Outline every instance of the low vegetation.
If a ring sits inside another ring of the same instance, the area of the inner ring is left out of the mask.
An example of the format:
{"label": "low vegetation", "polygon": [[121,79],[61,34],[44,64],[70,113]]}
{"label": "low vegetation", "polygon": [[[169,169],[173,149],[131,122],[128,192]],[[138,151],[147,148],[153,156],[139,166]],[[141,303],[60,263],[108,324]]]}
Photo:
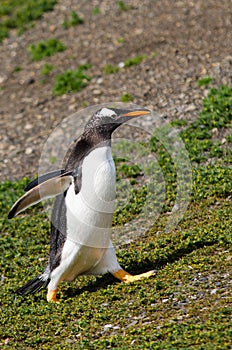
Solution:
{"label": "low vegetation", "polygon": [[124,103],[129,102],[134,100],[134,96],[132,94],[126,93],[120,96],[122,97],[120,98],[121,102],[126,102]]}
{"label": "low vegetation", "polygon": [[58,0],[39,0],[35,1],[31,0],[5,0],[1,2],[0,11],[0,43],[8,36],[11,29],[17,29],[18,34],[20,34],[25,30],[32,26],[35,20],[40,19],[44,12],[53,10]]}
{"label": "low vegetation", "polygon": [[[230,348],[231,340],[231,284],[229,272],[231,268],[231,226],[232,222],[231,207],[232,180],[231,163],[231,136],[226,137],[226,142],[215,138],[216,129],[220,132],[228,132],[231,127],[232,103],[232,89],[226,86],[210,89],[208,96],[204,98],[202,111],[196,121],[191,124],[185,122],[175,121],[151,137],[150,141],[142,145],[143,152],[140,157],[155,156],[156,162],[150,157],[149,171],[159,173],[160,169],[166,185],[165,202],[158,219],[146,233],[128,244],[120,246],[117,250],[119,262],[132,273],[137,273],[152,269],[158,270],[155,277],[128,285],[118,282],[110,275],[95,277],[81,277],[71,284],[63,283],[61,288],[59,305],[46,303],[46,291],[25,298],[15,295],[15,289],[42,271],[47,259],[49,248],[49,223],[41,204],[28,210],[10,222],[7,218],[7,214],[13,202],[23,193],[23,189],[30,179],[24,179],[16,183],[6,182],[0,184],[0,209],[1,249],[2,282],[1,295],[2,304],[1,315],[1,344],[10,349],[19,348],[36,349],[103,349],[107,348],[128,349],[212,349],[225,350]],[[191,201],[181,222],[169,232],[165,228],[176,197],[177,167],[160,135],[174,129],[178,131],[185,143],[192,165],[193,183]],[[129,182],[130,186],[125,188],[127,198],[117,208],[114,218],[114,227],[129,223],[142,209],[148,190],[139,161],[134,161],[128,156],[118,156],[116,151],[117,183],[123,192],[124,180]],[[157,177],[157,203],[162,200],[162,188],[159,189],[159,177]],[[119,149],[126,146],[118,144]]]}
{"label": "low vegetation", "polygon": [[81,65],[75,70],[69,70],[63,73],[58,75],[55,77],[55,81],[53,89],[53,94],[56,95],[61,95],[67,93],[79,91],[86,86],[91,79],[92,78],[88,75],[87,75],[85,71],[89,68],[90,68],[90,65],[84,64],[85,65]]}
{"label": "low vegetation", "polygon": [[99,7],[94,7],[92,10],[92,15],[95,16],[101,14],[101,11]]}
{"label": "low vegetation", "polygon": [[43,58],[51,56],[58,52],[61,52],[65,50],[66,48],[64,44],[59,40],[58,39],[50,38],[50,39],[42,41],[37,44],[31,44],[28,48],[29,53],[32,60],[34,61],[38,61],[43,59]]}
{"label": "low vegetation", "polygon": [[120,68],[117,66],[115,66],[111,64],[107,64],[104,69],[104,73],[107,74],[113,74],[118,72]]}
{"label": "low vegetation", "polygon": [[73,26],[79,25],[84,23],[84,19],[78,15],[78,13],[74,11],[72,11],[67,19],[66,18],[62,25],[63,27],[63,28],[67,29]]}
{"label": "low vegetation", "polygon": [[139,55],[137,56],[136,56],[132,58],[128,58],[124,63],[124,67],[131,67],[131,66],[140,64],[142,61],[148,58],[148,56],[144,55]]}
{"label": "low vegetation", "polygon": [[41,73],[41,74],[47,76],[45,75],[49,75],[49,73],[53,71],[55,67],[54,66],[54,65],[47,63],[46,63],[42,66]]}
{"label": "low vegetation", "polygon": [[[132,66],[138,65],[143,61],[149,58],[145,55],[139,55],[134,57],[126,59],[125,62],[123,62],[119,65],[116,66],[111,64],[107,64],[104,68],[104,73],[107,74],[112,74],[117,73],[120,69],[121,68],[128,68]],[[123,42],[123,39],[119,39],[119,41]]]}
{"label": "low vegetation", "polygon": [[211,77],[204,77],[200,79],[199,79],[197,83],[198,83],[198,86],[206,86],[212,83],[213,82],[213,78]]}
{"label": "low vegetation", "polygon": [[131,9],[131,6],[126,4],[124,1],[120,0],[121,1],[117,1],[117,5],[119,10],[122,11],[127,11]]}

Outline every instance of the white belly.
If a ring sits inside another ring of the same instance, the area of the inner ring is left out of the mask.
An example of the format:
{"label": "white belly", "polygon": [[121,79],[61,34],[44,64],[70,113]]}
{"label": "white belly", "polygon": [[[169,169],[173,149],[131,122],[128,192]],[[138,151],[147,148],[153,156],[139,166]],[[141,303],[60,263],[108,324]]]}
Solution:
{"label": "white belly", "polygon": [[108,247],[110,237],[113,214],[114,210],[115,190],[115,167],[112,159],[110,147],[102,147],[94,150],[84,159],[82,167],[82,183],[80,192],[76,195],[74,189],[74,184],[71,185],[66,196],[67,218],[67,236],[71,241],[91,247],[104,248]]}
{"label": "white belly", "polygon": [[74,189],[74,184],[71,185],[67,192],[65,200],[67,211],[67,239],[65,243],[61,258],[61,263],[66,271],[66,279],[73,279],[77,275],[85,272],[94,268],[103,257],[109,245],[110,241],[112,221],[114,209],[115,191],[115,168],[111,153],[111,147],[100,147],[91,152],[84,160],[82,166],[82,182],[80,192],[76,195]]}

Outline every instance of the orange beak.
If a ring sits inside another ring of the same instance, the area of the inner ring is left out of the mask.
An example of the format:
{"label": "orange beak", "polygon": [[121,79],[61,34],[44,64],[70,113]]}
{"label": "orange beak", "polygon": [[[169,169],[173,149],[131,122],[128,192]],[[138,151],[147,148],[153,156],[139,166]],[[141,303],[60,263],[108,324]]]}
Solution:
{"label": "orange beak", "polygon": [[152,113],[148,110],[135,110],[137,111],[132,111],[122,115],[122,117],[136,117],[146,115]]}

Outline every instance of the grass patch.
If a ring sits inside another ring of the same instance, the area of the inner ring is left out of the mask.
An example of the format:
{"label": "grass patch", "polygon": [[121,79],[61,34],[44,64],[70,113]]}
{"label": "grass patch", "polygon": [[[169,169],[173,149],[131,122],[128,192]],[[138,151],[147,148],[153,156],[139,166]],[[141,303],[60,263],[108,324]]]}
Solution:
{"label": "grass patch", "polygon": [[131,6],[127,5],[124,1],[121,0],[117,2],[117,6],[120,11],[127,11],[131,9]]}
{"label": "grass patch", "polygon": [[[137,56],[132,58],[128,58],[122,65],[122,67],[111,65],[113,64],[107,64],[104,68],[104,73],[107,74],[112,74],[117,73],[120,69],[121,68],[126,67],[124,68],[128,68],[132,66],[140,64],[142,61],[148,58],[148,56],[144,55],[139,55]],[[123,40],[119,42],[123,42],[124,40],[125,39],[121,39]],[[121,40],[120,38],[119,40]]]}
{"label": "grass patch", "polygon": [[115,41],[119,44],[123,44],[125,41],[125,39],[121,37],[119,38]]}
{"label": "grass patch", "polygon": [[91,77],[84,72],[89,68],[90,68],[90,65],[85,64],[80,66],[75,70],[69,70],[60,75],[56,76],[54,85],[53,90],[53,94],[61,96],[60,95],[71,92],[75,92],[79,91],[85,87],[91,79]]}
{"label": "grass patch", "polygon": [[213,88],[210,90],[208,96],[203,99],[203,109],[198,119],[190,126],[184,130],[182,130],[180,134],[184,141],[192,161],[199,163],[204,162],[213,157],[221,158],[221,157],[226,155],[225,152],[231,154],[231,150],[225,151],[222,144],[213,142],[212,137],[212,130],[215,128],[219,129],[226,128],[231,128],[232,104],[232,89],[225,84],[217,89]]}
{"label": "grass patch", "polygon": [[92,15],[95,16],[101,14],[101,11],[99,7],[94,7],[92,10]]}
{"label": "grass patch", "polygon": [[120,96],[122,97],[120,98],[121,102],[126,102],[124,103],[129,102],[134,100],[134,96],[132,94],[126,93]]}
{"label": "grass patch", "polygon": [[29,55],[30,53],[30,58],[34,61],[38,61],[43,59],[43,58],[51,56],[58,52],[61,52],[65,50],[66,48],[65,46],[60,40],[51,38],[47,40],[39,42],[38,44],[32,44],[28,47]]}
{"label": "grass patch", "polygon": [[213,78],[211,77],[204,77],[200,79],[199,79],[197,83],[199,87],[203,86],[207,86],[213,82]]}
{"label": "grass patch", "polygon": [[119,67],[118,66],[114,66],[110,64],[107,64],[104,69],[104,73],[108,75],[109,74],[113,74],[118,72],[119,71]]}
{"label": "grass patch", "polygon": [[46,63],[42,66],[41,73],[41,74],[47,76],[45,75],[49,75],[49,73],[53,71],[55,67],[54,66],[54,65],[47,63]]}
{"label": "grass patch", "polygon": [[20,66],[16,66],[13,70],[13,72],[20,72],[22,69],[22,67]]}
{"label": "grass patch", "polygon": [[67,19],[66,18],[62,25],[63,27],[63,28],[67,29],[73,26],[76,26],[84,23],[84,19],[79,16],[77,12],[73,11],[72,11]]}
{"label": "grass patch", "polygon": [[52,11],[58,0],[39,0],[35,1],[31,0],[5,0],[1,2],[0,11],[0,16],[1,20],[0,25],[0,43],[8,36],[11,29],[17,29],[19,35],[20,34],[27,29],[32,25],[34,21],[42,17],[43,13],[47,11]]}
{"label": "grass patch", "polygon": [[148,56],[144,55],[138,55],[138,56],[131,58],[127,59],[124,63],[124,67],[131,67],[131,66],[140,64],[142,61],[148,58]]}
{"label": "grass patch", "polygon": [[[120,264],[132,273],[139,273],[151,269],[157,269],[156,277],[127,285],[117,282],[109,275],[97,277],[79,277],[71,284],[63,283],[61,287],[59,305],[47,304],[46,299],[46,291],[24,298],[15,295],[14,291],[29,279],[40,273],[47,261],[49,236],[49,223],[41,205],[29,209],[10,222],[7,218],[7,214],[13,202],[23,193],[23,189],[29,180],[24,179],[16,183],[6,182],[0,184],[0,229],[2,233],[0,240],[2,252],[0,256],[2,283],[0,297],[3,302],[1,312],[1,344],[9,348],[64,349],[74,348],[83,349],[102,349],[106,348],[129,349],[215,349],[224,350],[230,348],[231,336],[230,275],[232,250],[231,245],[232,241],[231,230],[232,221],[230,197],[232,190],[231,168],[228,157],[221,157],[218,152],[211,155],[215,142],[212,138],[212,128],[226,130],[231,127],[231,102],[232,90],[228,87],[222,86],[216,89],[211,89],[204,101],[203,109],[196,121],[189,125],[178,123],[155,132],[148,143],[143,145],[143,158],[155,153],[157,161],[149,164],[149,172],[156,173],[160,169],[165,179],[166,189],[166,205],[152,228],[129,245],[121,246],[117,253]],[[178,171],[173,155],[163,141],[169,136],[171,144],[174,140],[169,132],[178,128],[192,159],[193,182],[192,199],[181,222],[170,232],[165,231],[166,223],[176,195],[176,182]],[[121,182],[121,189],[127,192],[127,201],[122,202],[115,212],[114,225],[125,224],[140,212],[146,198],[148,188],[146,182],[142,182],[143,172],[136,157],[132,163],[128,156],[115,158],[117,170],[117,183]],[[196,155],[196,144],[202,141],[210,141],[207,150],[199,147]],[[226,144],[216,144],[224,154]],[[128,188],[123,188],[124,180],[132,181]],[[161,201],[159,191],[156,197],[157,202]],[[125,149],[125,143],[118,146]],[[157,178],[157,186],[161,179]],[[133,150],[138,144],[133,144]]]}

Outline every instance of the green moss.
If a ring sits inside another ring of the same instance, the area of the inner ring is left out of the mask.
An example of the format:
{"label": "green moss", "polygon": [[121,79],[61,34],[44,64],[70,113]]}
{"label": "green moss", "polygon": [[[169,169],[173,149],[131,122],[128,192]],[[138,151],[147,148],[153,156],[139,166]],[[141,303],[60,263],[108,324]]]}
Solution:
{"label": "green moss", "polygon": [[213,82],[213,78],[211,77],[204,77],[200,79],[199,78],[198,83],[197,81],[199,87],[202,86],[206,86],[212,83]]}
{"label": "green moss", "polygon": [[122,97],[120,98],[121,102],[125,102],[126,103],[134,100],[134,96],[132,94],[126,93],[120,96]]}
{"label": "green moss", "polygon": [[125,39],[121,37],[117,39],[117,43],[119,44],[123,44],[125,41]]}
{"label": "green moss", "polygon": [[55,0],[39,0],[35,1],[31,0],[5,0],[1,3],[0,12],[0,18],[2,17],[0,24],[0,42],[9,35],[9,30],[13,28],[17,29],[19,34],[30,27],[34,21],[38,19],[42,16],[44,12],[53,10],[55,5],[58,2]]}
{"label": "green moss", "polygon": [[204,162],[210,157],[222,157],[223,153],[223,146],[212,141],[212,130],[215,128],[219,129],[231,127],[232,113],[232,88],[225,85],[218,88],[212,88],[209,92],[208,96],[203,99],[203,109],[199,116],[199,118],[190,126],[184,130],[182,130],[180,134],[184,141],[189,152],[191,160],[199,163]]}
{"label": "green moss", "polygon": [[101,14],[101,11],[99,7],[94,7],[92,10],[92,15],[95,16]]}
{"label": "green moss", "polygon": [[22,67],[18,66],[16,66],[13,70],[13,72],[20,72],[22,69]]}
{"label": "green moss", "polygon": [[127,11],[131,9],[131,6],[127,5],[124,1],[121,0],[117,2],[118,9],[121,11]]}
{"label": "green moss", "polygon": [[43,75],[49,75],[50,71],[51,73],[54,68],[55,68],[54,65],[47,63],[46,63],[42,66],[41,73]]}
{"label": "green moss", "polygon": [[104,69],[104,73],[107,74],[113,74],[118,72],[119,71],[119,67],[118,66],[114,66],[110,64],[107,64]]}
{"label": "green moss", "polygon": [[55,77],[55,81],[53,89],[53,94],[56,95],[61,95],[66,93],[79,91],[85,87],[91,79],[91,77],[85,73],[85,69],[86,70],[91,66],[89,65],[81,65],[75,70],[69,70]]}
{"label": "green moss", "polygon": [[142,61],[148,58],[148,56],[144,55],[138,55],[138,56],[131,58],[127,59],[124,63],[124,67],[131,67],[131,66],[140,64]]}
{"label": "green moss", "polygon": [[68,18],[64,21],[62,25],[63,27],[63,28],[67,29],[73,26],[79,25],[84,23],[84,19],[79,16],[77,12],[73,11],[72,11],[69,16],[69,18]]}
{"label": "green moss", "polygon": [[[123,267],[132,273],[138,273],[153,269],[157,270],[155,277],[127,285],[116,281],[111,275],[97,277],[81,276],[70,284],[64,282],[60,289],[60,305],[46,303],[46,291],[25,298],[15,295],[14,291],[22,284],[41,272],[46,263],[49,250],[49,223],[41,205],[29,209],[10,222],[7,218],[7,214],[14,201],[20,196],[29,180],[24,179],[16,183],[7,181],[0,184],[0,245],[1,249],[0,260],[2,277],[0,295],[2,301],[1,316],[1,344],[10,349],[68,349],[72,348],[85,349],[103,349],[107,348],[128,349],[217,349],[222,350],[229,349],[231,342],[230,272],[231,267],[232,241],[231,229],[232,221],[230,196],[232,191],[231,169],[227,162],[229,158],[222,157],[216,152],[211,160],[210,154],[215,143],[211,136],[212,127],[221,128],[226,131],[230,126],[230,122],[227,118],[229,96],[227,92],[218,107],[225,118],[215,117],[214,103],[222,92],[221,87],[207,96],[212,100],[206,111],[212,113],[211,119],[203,113],[191,126],[179,125],[183,130],[190,155],[195,157],[195,143],[206,141],[206,149],[197,149],[201,156],[207,152],[207,162],[203,159],[193,163],[193,184],[192,199],[181,222],[168,233],[165,229],[170,212],[172,198],[175,200],[177,171],[173,155],[166,141],[168,136],[172,142],[176,141],[170,134],[174,127],[166,126],[155,133],[141,154],[137,144],[130,145],[132,150],[138,147],[138,154],[156,155],[157,162],[152,157],[146,168],[142,169],[138,163],[129,163],[129,156],[114,157],[117,170],[117,184],[127,200],[121,202],[115,213],[114,225],[122,225],[131,220],[142,210],[148,191],[147,183],[139,182],[143,177],[142,170],[150,174],[156,173],[160,168],[165,179],[167,198],[170,205],[166,207],[150,229],[132,242],[117,249],[118,260]],[[118,145],[118,151],[131,149],[125,142]],[[125,186],[125,181],[135,181],[132,186]],[[224,151],[226,143],[219,146]],[[193,125],[196,133],[191,136]],[[160,198],[158,193],[156,199],[159,203]]]}
{"label": "green moss", "polygon": [[[131,58],[129,58],[124,62],[123,67],[127,68],[132,66],[140,64],[143,60],[147,59],[149,57],[146,55],[138,55],[138,56]],[[111,64],[107,64],[104,68],[104,73],[107,74],[112,74],[117,73],[120,69],[120,67],[119,66],[115,66]],[[124,102],[123,100],[122,102]]]}
{"label": "green moss", "polygon": [[172,126],[187,126],[188,124],[189,123],[185,120],[181,119],[175,119],[177,120],[173,120],[171,123]]}
{"label": "green moss", "polygon": [[61,40],[51,38],[45,41],[42,41],[35,45],[36,44],[31,44],[28,48],[29,53],[32,60],[34,61],[38,61],[43,59],[43,58],[51,56],[58,52],[61,52],[65,50],[66,48],[64,44],[59,41]]}

